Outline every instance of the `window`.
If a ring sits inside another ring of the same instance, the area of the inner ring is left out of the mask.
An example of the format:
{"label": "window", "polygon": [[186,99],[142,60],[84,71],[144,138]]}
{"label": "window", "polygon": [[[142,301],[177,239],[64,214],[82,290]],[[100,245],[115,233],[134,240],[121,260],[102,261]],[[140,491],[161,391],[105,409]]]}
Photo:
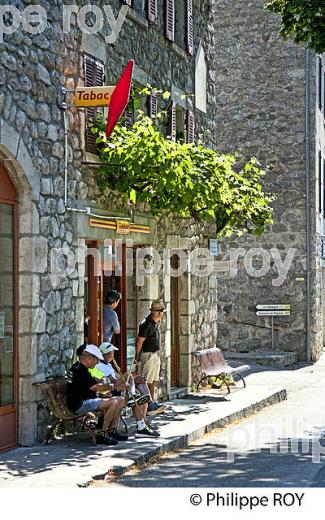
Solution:
{"label": "window", "polygon": [[177,141],[190,143],[194,142],[195,125],[193,112],[190,110],[184,111],[186,110],[179,106],[174,102],[172,102],[169,108],[168,127],[167,134],[173,141]]}
{"label": "window", "polygon": [[165,3],[166,31],[166,38],[171,41],[175,41],[178,46],[187,50],[188,54],[193,55],[194,53],[193,26],[193,0],[166,0]]}
{"label": "window", "polygon": [[[103,86],[104,82],[104,66],[103,62],[87,54],[84,54],[84,79],[85,87],[98,86]],[[85,142],[85,151],[97,154],[96,137],[91,130],[92,126],[95,125],[99,117],[103,117],[104,111],[103,107],[90,107],[85,110],[86,123]]]}
{"label": "window", "polygon": [[157,21],[157,0],[121,0],[123,5],[127,5],[133,8],[140,16],[144,16],[146,12],[148,20],[155,25]]}
{"label": "window", "polygon": [[145,1],[143,0],[133,0],[133,4],[132,6],[135,11],[141,15],[143,15],[145,7]]}
{"label": "window", "polygon": [[175,0],[175,43],[181,48],[185,49],[185,18],[186,20],[185,11],[185,0]]}

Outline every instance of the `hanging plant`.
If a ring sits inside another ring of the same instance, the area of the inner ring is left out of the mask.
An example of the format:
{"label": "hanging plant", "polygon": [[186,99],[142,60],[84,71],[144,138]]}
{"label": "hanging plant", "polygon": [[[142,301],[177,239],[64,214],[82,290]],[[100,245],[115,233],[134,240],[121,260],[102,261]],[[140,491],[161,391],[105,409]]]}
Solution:
{"label": "hanging plant", "polygon": [[[117,125],[109,139],[106,138],[104,124],[100,124],[92,130],[96,134],[100,157],[103,161],[103,167],[99,170],[98,181],[101,190],[109,188],[128,195],[132,189],[136,192],[137,201],[149,203],[152,215],[157,215],[167,212],[183,217],[191,217],[202,222],[212,219],[216,221],[218,236],[235,234],[241,235],[244,231],[259,235],[265,231],[267,225],[272,223],[272,209],[270,205],[274,197],[264,192],[260,180],[265,173],[255,157],[240,167],[240,156],[219,153],[200,144],[189,144],[173,141],[162,133],[161,128],[142,112],[138,111],[137,117],[132,127],[125,126],[124,121]],[[157,121],[163,121],[165,112],[157,114]]]}

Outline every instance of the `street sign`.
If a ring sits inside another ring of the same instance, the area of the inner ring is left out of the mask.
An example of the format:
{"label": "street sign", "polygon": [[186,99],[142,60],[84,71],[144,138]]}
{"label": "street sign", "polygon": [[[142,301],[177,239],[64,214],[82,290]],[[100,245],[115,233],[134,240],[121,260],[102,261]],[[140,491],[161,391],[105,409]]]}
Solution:
{"label": "street sign", "polygon": [[75,106],[79,108],[80,107],[88,107],[109,106],[111,99],[115,86],[102,86],[100,87],[80,87],[76,88],[75,95]]}
{"label": "street sign", "polygon": [[289,310],[291,309],[291,305],[289,304],[269,304],[265,305],[256,305],[256,309],[259,310]]}
{"label": "street sign", "polygon": [[258,316],[290,316],[290,310],[264,310],[260,311],[257,311],[256,314]]}

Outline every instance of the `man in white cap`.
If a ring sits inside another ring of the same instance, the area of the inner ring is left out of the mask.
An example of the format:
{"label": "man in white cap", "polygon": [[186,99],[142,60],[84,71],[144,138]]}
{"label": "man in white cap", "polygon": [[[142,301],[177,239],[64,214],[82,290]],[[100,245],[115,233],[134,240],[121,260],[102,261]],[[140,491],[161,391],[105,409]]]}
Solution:
{"label": "man in white cap", "polygon": [[[146,422],[147,404],[150,399],[149,388],[147,395],[136,396],[135,384],[132,374],[127,374],[127,381],[130,385],[129,396],[131,397],[128,402],[128,404],[131,408],[137,424],[136,437],[150,437],[155,438],[161,436],[158,432],[153,430]],[[99,348],[103,356],[103,361],[101,361],[96,365],[96,369],[104,374],[104,377],[109,378],[111,382],[116,384],[121,380],[121,376],[117,373],[115,371],[111,364],[114,358],[114,352],[119,349],[109,342],[103,342]],[[120,395],[121,392],[113,391],[113,395]]]}
{"label": "man in white cap", "polygon": [[88,369],[93,368],[98,364],[98,362],[103,360],[103,356],[97,346],[93,345],[87,345],[79,356],[79,360],[72,366],[68,373],[67,390],[67,403],[72,412],[78,415],[89,412],[102,411],[104,416],[103,424],[103,428],[104,435],[98,438],[98,442],[108,445],[116,445],[119,440],[127,440],[128,436],[117,432],[117,426],[119,417],[124,404],[124,399],[121,397],[97,398],[97,392],[106,392],[114,390],[124,390],[128,388],[128,385],[122,383],[110,384],[105,384],[97,382],[91,375]]}
{"label": "man in white cap", "polygon": [[159,325],[163,317],[165,309],[163,303],[159,300],[153,301],[150,309],[150,313],[144,321],[140,325],[136,345],[136,350],[135,361],[139,363],[138,368],[140,374],[146,379],[151,395],[151,401],[148,406],[148,415],[154,415],[163,412],[167,407],[155,401],[155,382],[159,382],[160,366],[160,357],[159,353],[161,341],[161,338]]}

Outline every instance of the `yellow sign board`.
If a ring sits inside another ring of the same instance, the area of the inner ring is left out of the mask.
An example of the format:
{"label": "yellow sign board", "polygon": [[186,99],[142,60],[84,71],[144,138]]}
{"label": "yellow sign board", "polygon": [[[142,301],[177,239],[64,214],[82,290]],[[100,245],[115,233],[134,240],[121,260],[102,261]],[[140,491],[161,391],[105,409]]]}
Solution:
{"label": "yellow sign board", "polygon": [[112,94],[116,86],[103,86],[101,87],[80,87],[76,88],[75,95],[75,107],[90,107],[105,106],[109,106],[111,99]]}
{"label": "yellow sign board", "polygon": [[125,221],[118,221],[117,219],[116,224],[116,233],[119,234],[129,234],[130,232],[130,226],[129,222]]}
{"label": "yellow sign board", "polygon": [[114,230],[118,234],[140,233],[145,234],[150,234],[150,227],[129,222],[125,221],[106,220],[97,218],[89,218],[89,225],[92,227]]}

